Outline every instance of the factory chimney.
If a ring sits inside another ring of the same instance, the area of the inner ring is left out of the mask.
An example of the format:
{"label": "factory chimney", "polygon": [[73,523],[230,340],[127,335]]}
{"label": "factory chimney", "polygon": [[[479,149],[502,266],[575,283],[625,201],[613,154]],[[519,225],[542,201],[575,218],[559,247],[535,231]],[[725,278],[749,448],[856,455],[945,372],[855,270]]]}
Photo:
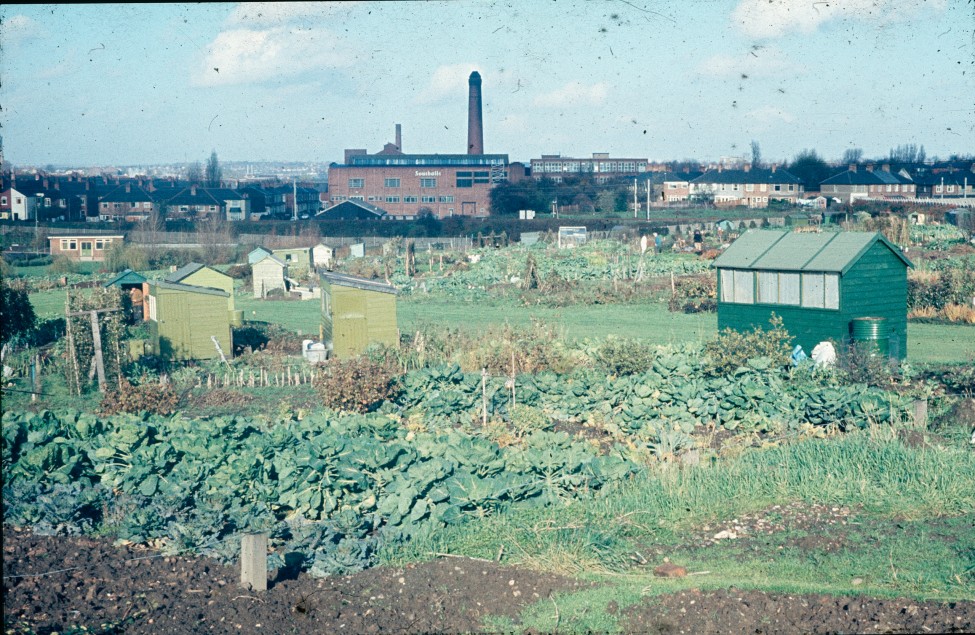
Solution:
{"label": "factory chimney", "polygon": [[478,72],[475,71],[470,74],[469,83],[468,144],[467,154],[472,155],[484,155],[483,140],[482,109],[481,104],[481,78]]}
{"label": "factory chimney", "polygon": [[402,124],[395,124],[395,146],[398,151],[402,151],[401,125]]}

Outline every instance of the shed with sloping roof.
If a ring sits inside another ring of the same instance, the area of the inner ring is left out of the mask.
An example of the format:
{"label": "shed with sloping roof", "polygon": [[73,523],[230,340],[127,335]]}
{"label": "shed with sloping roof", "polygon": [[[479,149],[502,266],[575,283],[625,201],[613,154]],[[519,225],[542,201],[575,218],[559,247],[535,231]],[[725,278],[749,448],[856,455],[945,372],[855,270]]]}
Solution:
{"label": "shed with sloping roof", "polygon": [[225,291],[213,288],[170,282],[163,280],[150,280],[144,284],[146,308],[145,318],[150,328],[152,352],[168,359],[194,360],[219,358],[221,350],[228,359],[232,354],[231,313],[227,308],[229,294]]}
{"label": "shed with sloping roof", "polygon": [[819,342],[850,343],[855,320],[872,317],[883,327],[874,339],[885,339],[890,356],[903,359],[907,352],[907,268],[913,266],[900,250],[880,233],[860,232],[794,232],[778,230],[750,230],[733,243],[714,262],[718,275],[718,328],[742,331],[768,327],[773,313],[782,318],[783,325],[808,355]]}
{"label": "shed with sloping roof", "polygon": [[287,290],[286,279],[288,275],[288,264],[271,253],[252,264],[253,298],[265,298],[270,292],[280,289],[283,294]]}
{"label": "shed with sloping roof", "polygon": [[212,267],[199,263],[191,262],[165,276],[165,281],[173,283],[198,286],[221,290],[227,293],[227,308],[231,311],[235,311],[234,296],[234,280],[231,276]]}
{"label": "shed with sloping roof", "polygon": [[392,345],[398,344],[399,338],[396,309],[397,288],[379,281],[329,272],[321,273],[323,339],[331,343],[332,353],[335,357],[344,358],[354,357],[363,353],[370,344],[377,343]]}

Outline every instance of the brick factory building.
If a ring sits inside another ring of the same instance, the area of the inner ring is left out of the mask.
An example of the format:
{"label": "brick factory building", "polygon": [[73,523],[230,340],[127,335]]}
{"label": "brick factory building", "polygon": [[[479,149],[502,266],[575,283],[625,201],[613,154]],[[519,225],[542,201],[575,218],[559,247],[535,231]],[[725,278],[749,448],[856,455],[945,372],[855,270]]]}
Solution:
{"label": "brick factory building", "polygon": [[366,202],[386,212],[389,219],[415,219],[422,211],[430,210],[438,219],[458,215],[484,217],[490,214],[490,192],[494,185],[507,180],[517,181],[526,174],[521,163],[509,164],[508,154],[483,154],[483,125],[481,111],[481,77],[475,70],[469,80],[467,154],[406,154],[402,152],[401,128],[397,123],[395,143],[387,143],[382,151],[371,155],[362,149],[346,149],[343,164],[332,164],[329,169],[328,199],[326,209],[348,200]]}

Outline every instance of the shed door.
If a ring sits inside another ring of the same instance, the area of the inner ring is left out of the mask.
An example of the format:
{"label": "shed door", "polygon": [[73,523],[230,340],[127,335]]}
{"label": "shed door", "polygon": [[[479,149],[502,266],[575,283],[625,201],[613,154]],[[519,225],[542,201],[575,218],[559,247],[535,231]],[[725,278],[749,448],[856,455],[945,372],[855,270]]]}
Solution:
{"label": "shed door", "polygon": [[80,253],[82,259],[91,259],[93,254],[92,243],[91,241],[82,241],[81,244],[81,255]]}
{"label": "shed door", "polygon": [[364,316],[357,317],[344,317],[334,322],[333,339],[333,345],[335,356],[342,358],[351,357],[363,352],[368,344],[368,335],[367,322]]}

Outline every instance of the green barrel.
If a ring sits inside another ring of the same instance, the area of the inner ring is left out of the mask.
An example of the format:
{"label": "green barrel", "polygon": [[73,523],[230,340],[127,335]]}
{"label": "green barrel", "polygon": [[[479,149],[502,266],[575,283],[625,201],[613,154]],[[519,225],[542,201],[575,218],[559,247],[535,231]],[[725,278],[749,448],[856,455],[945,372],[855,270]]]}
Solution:
{"label": "green barrel", "polygon": [[864,317],[852,319],[852,338],[855,343],[865,345],[871,352],[871,356],[882,356],[887,357],[889,353],[889,334],[886,318],[872,317]]}

